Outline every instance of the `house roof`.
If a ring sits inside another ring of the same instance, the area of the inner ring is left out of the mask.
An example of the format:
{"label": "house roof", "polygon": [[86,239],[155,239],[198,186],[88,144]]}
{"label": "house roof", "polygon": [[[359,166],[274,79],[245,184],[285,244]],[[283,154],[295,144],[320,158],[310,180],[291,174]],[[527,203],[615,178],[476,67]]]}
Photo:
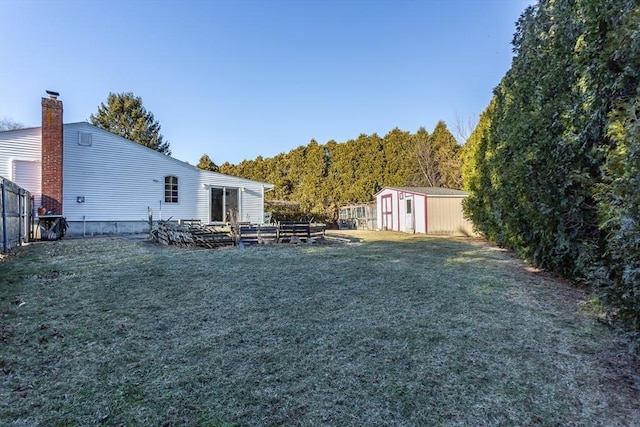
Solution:
{"label": "house roof", "polygon": [[[226,174],[198,169],[197,167],[186,162],[164,154],[108,131],[85,121],[80,122],[64,123],[62,128],[66,127],[71,128],[86,127],[90,128],[94,132],[99,132],[109,134],[111,137],[119,139],[127,143],[133,144],[155,155],[168,161],[176,162],[186,167],[197,169],[202,175],[224,176]],[[276,186],[273,184],[235,176],[234,179],[245,182],[250,182],[263,185],[267,189],[272,189]],[[5,134],[12,132],[18,132],[31,131],[41,129],[41,127],[29,127],[31,128],[26,128],[4,131],[0,131],[0,133]]]}
{"label": "house roof", "polygon": [[[64,124],[64,126],[87,126],[93,128],[94,131],[99,132],[103,132],[109,134],[113,137],[117,138],[129,143],[147,150],[160,158],[179,163],[187,167],[195,169],[202,175],[219,176],[231,176],[217,172],[209,171],[200,169],[196,166],[168,155],[159,152],[153,149],[137,143],[136,142],[120,136],[87,122],[76,122],[72,123]],[[274,189],[274,184],[264,182],[241,177],[233,176],[235,180],[243,182],[249,182],[263,185],[267,189]]]}
{"label": "house roof", "polygon": [[378,194],[386,189],[390,189],[400,191],[411,193],[437,197],[440,196],[450,197],[453,196],[461,196],[463,197],[469,195],[465,191],[453,189],[437,187],[384,187]]}

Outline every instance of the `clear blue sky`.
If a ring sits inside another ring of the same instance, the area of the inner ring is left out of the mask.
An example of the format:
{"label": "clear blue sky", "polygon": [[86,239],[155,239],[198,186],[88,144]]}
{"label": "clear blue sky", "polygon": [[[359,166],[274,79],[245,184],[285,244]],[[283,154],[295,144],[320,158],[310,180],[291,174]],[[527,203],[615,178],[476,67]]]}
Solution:
{"label": "clear blue sky", "polygon": [[511,42],[518,17],[533,0],[341,0],[208,1],[146,0],[0,0],[0,116],[31,126],[40,126],[40,99],[47,89],[58,91],[64,104],[64,122],[86,121],[111,92],[134,92],[162,125],[161,133],[169,141],[174,157],[195,164],[205,152],[218,164],[277,155],[315,140],[322,144],[332,139],[342,143],[363,133],[384,135],[394,127],[413,132],[424,126],[430,132],[439,120],[444,120],[452,131],[456,117],[475,122],[488,103],[494,89],[511,65]]}

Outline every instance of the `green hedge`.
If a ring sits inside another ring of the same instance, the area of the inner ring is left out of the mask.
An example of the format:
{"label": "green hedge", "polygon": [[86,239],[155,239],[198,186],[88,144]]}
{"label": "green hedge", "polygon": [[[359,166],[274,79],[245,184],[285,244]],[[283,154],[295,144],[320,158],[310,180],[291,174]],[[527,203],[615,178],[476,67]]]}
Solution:
{"label": "green hedge", "polygon": [[463,178],[470,195],[464,207],[479,231],[498,244],[515,249],[522,257],[541,267],[559,272],[567,277],[590,284],[605,305],[611,318],[623,321],[636,339],[640,339],[640,136],[638,120],[640,113],[640,1],[634,0],[544,0],[526,10],[518,22],[513,42],[515,55],[510,69],[494,92],[494,97],[464,148]]}

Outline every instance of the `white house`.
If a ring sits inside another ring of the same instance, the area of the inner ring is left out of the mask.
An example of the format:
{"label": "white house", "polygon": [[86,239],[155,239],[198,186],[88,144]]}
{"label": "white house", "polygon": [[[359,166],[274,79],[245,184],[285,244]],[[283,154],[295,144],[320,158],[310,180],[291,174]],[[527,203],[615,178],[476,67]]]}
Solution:
{"label": "white house", "polygon": [[444,188],[428,187],[385,187],[376,194],[377,223],[379,228],[383,230],[392,230],[413,233],[448,235],[474,235],[472,223],[464,217],[462,209],[462,201],[468,195],[463,191]]}
{"label": "white house", "polygon": [[227,221],[229,213],[234,213],[239,221],[251,223],[262,223],[264,215],[264,193],[273,188],[271,184],[205,171],[84,122],[62,124],[62,102],[53,95],[42,99],[42,127],[0,132],[0,174],[28,190],[35,196],[35,205],[65,216],[69,225],[68,234],[134,233],[148,231],[148,213],[152,211],[154,219],[197,219],[207,224]]}

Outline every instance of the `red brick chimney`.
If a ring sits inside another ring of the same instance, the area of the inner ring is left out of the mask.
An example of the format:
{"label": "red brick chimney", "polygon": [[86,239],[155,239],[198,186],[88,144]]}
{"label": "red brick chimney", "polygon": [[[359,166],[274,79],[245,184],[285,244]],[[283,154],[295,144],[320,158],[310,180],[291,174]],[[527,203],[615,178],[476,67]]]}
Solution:
{"label": "red brick chimney", "polygon": [[57,99],[59,94],[48,90],[49,98],[42,98],[42,121],[41,136],[42,160],[41,164],[42,168],[41,180],[42,198],[42,206],[48,211],[61,215],[63,212],[62,208],[63,194],[63,109],[62,102]]}

